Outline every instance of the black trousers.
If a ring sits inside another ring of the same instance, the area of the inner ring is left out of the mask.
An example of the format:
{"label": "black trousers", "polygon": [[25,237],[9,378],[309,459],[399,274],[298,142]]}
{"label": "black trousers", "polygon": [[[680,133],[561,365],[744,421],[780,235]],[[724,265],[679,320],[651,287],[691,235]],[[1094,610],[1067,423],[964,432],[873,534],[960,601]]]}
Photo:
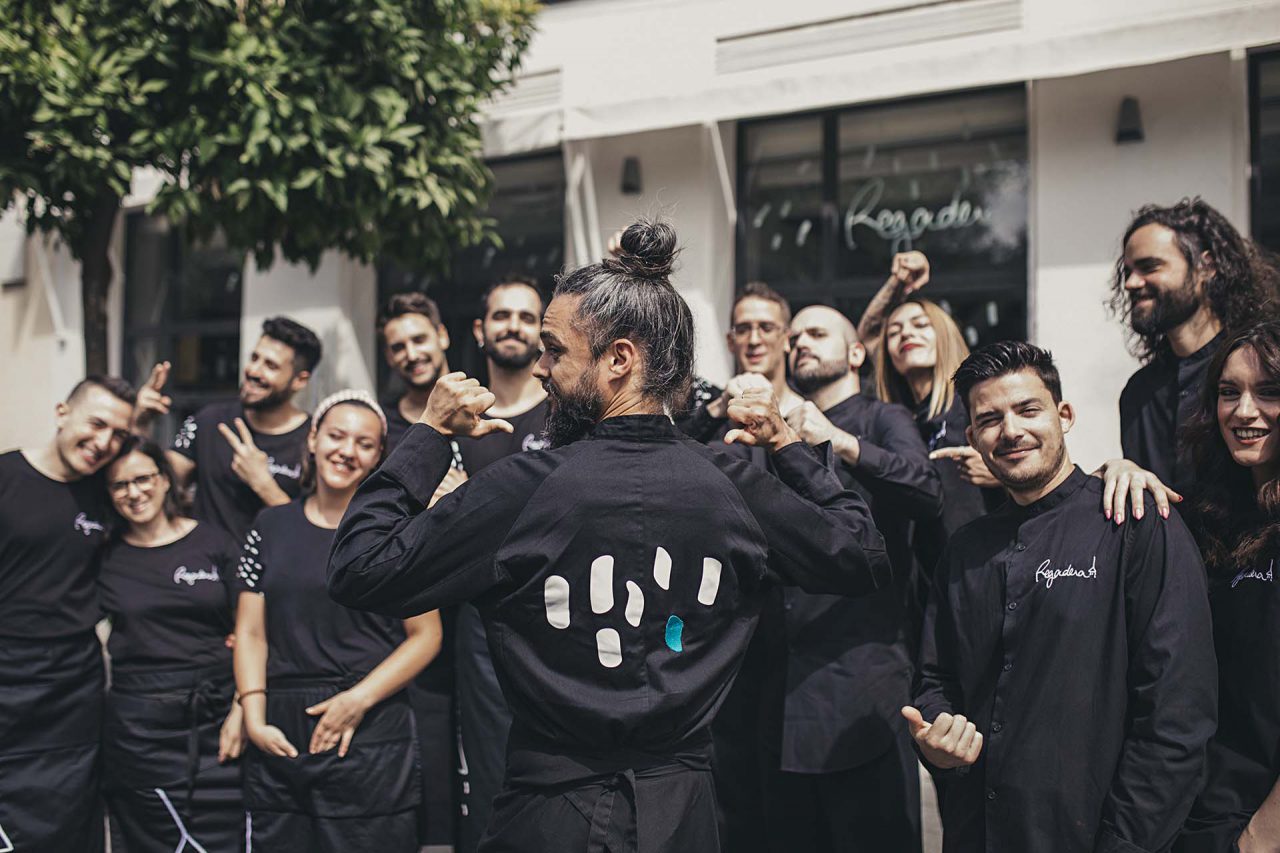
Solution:
{"label": "black trousers", "polygon": [[457,651],[456,662],[460,741],[459,765],[461,769],[463,814],[459,822],[457,853],[474,853],[492,816],[495,800],[502,789],[505,770],[507,741],[512,719],[494,669],[483,624],[475,607],[469,604],[459,606],[456,623]]}
{"label": "black trousers", "polygon": [[102,811],[99,795],[99,745],[103,706],[104,672],[100,644],[92,632],[71,638],[30,640],[7,637],[0,640],[0,850],[98,853],[104,846]]}
{"label": "black trousers", "polygon": [[226,666],[212,671],[116,672],[107,699],[102,748],[104,793],[109,813],[113,853],[170,853],[186,844],[186,850],[200,848],[210,853],[238,853],[246,848],[246,825],[238,760],[221,766],[217,760],[220,730],[232,703],[233,681],[229,660]]}
{"label": "black trousers", "polygon": [[770,775],[765,796],[768,848],[775,853],[921,853],[920,792],[917,759],[904,726],[894,744],[878,758],[855,768],[831,773],[807,774],[773,771]]}
{"label": "black trousers", "polygon": [[419,835],[420,841],[427,845],[455,845],[459,808],[458,762],[459,738],[452,691],[438,689],[435,685],[425,688],[415,681],[406,688],[414,715],[422,779],[422,800]]}
{"label": "black trousers", "polygon": [[421,781],[412,711],[403,691],[372,708],[358,727],[347,756],[339,759],[336,749],[312,756],[307,750],[319,717],[307,716],[305,709],[353,685],[357,676],[339,680],[269,679],[267,697],[267,721],[281,729],[300,754],[294,759],[264,754],[251,746],[245,755],[244,790],[252,849],[272,853],[315,853],[319,851],[369,851],[373,853],[417,853]]}

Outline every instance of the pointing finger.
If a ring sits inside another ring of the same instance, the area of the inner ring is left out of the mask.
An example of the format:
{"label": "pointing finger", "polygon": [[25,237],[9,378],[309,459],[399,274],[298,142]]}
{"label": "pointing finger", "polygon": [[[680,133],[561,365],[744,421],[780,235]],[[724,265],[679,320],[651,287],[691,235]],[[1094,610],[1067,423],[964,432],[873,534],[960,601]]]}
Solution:
{"label": "pointing finger", "polygon": [[732,429],[724,436],[724,444],[731,444],[738,443],[750,446],[755,446],[757,442],[754,435],[743,429]]}
{"label": "pointing finger", "polygon": [[483,419],[473,432],[473,436],[481,436],[496,432],[503,432],[509,434],[514,433],[514,426],[504,419]]}
{"label": "pointing finger", "polygon": [[961,460],[965,458],[969,449],[964,447],[948,447],[936,449],[929,454],[930,460],[947,459]]}

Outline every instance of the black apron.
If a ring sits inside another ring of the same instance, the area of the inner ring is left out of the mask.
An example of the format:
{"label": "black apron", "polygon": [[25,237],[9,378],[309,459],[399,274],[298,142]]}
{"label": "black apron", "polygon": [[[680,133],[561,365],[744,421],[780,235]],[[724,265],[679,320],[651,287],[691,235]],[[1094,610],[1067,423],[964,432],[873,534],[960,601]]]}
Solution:
{"label": "black apron", "polygon": [[306,709],[356,684],[360,676],[335,679],[284,677],[267,681],[267,721],[281,730],[299,752],[297,759],[268,755],[250,746],[245,757],[244,780],[245,805],[250,814],[253,847],[274,853],[309,852],[320,849],[375,850],[366,845],[376,840],[376,853],[417,852],[420,777],[413,713],[404,690],[370,709],[358,726],[347,755],[339,759],[336,748],[315,756],[308,752],[311,736],[321,717],[308,715]]}
{"label": "black apron", "polygon": [[567,755],[563,746],[545,742],[515,723],[510,733],[506,785],[495,802],[490,824],[479,846],[480,853],[666,853],[719,850],[715,793],[710,768],[710,742],[668,755],[619,750],[609,756]]}
{"label": "black apron", "polygon": [[115,673],[107,701],[103,743],[104,789],[110,816],[113,848],[135,853],[170,853],[186,842],[190,848],[192,840],[209,853],[244,850],[245,823],[238,761],[220,765],[217,760],[220,731],[233,699],[233,677],[229,666],[203,670]]}
{"label": "black apron", "polygon": [[21,851],[71,851],[92,853],[103,850],[103,825],[99,789],[99,748],[104,680],[101,648],[96,636],[90,632],[69,638],[29,640],[7,637],[0,641],[0,848]]}

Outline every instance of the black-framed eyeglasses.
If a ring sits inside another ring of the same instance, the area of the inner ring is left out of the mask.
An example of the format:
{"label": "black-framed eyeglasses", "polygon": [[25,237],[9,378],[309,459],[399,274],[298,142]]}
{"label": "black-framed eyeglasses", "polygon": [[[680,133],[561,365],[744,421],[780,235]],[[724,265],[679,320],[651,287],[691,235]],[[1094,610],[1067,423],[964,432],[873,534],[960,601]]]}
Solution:
{"label": "black-framed eyeglasses", "polygon": [[782,325],[766,321],[757,323],[739,323],[732,326],[731,331],[734,338],[738,340],[746,340],[757,330],[762,338],[768,340],[776,339],[784,330]]}
{"label": "black-framed eyeglasses", "polygon": [[130,487],[133,486],[144,492],[151,490],[160,474],[159,470],[127,480],[122,480],[109,483],[107,487],[110,495],[114,497],[121,497],[127,495]]}

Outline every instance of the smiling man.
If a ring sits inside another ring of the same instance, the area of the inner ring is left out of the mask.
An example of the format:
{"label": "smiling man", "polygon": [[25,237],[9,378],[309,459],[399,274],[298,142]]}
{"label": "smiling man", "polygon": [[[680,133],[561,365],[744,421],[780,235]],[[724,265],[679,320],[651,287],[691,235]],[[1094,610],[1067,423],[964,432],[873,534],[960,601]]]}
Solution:
{"label": "smiling man", "polygon": [[1146,362],[1129,380],[1120,397],[1121,439],[1124,458],[1155,474],[1166,485],[1185,495],[1192,484],[1192,465],[1185,448],[1178,445],[1178,431],[1195,410],[1207,365],[1221,342],[1223,328],[1238,328],[1256,319],[1260,311],[1273,310],[1277,291],[1277,273],[1219,211],[1197,197],[1168,207],[1149,205],[1140,209],[1124,233],[1123,254],[1117,264],[1113,287],[1112,308],[1128,321],[1134,336],[1135,351]]}
{"label": "smiling man", "polygon": [[98,552],[105,542],[109,508],[106,485],[97,474],[114,458],[129,433],[135,395],[131,385],[114,377],[91,376],[81,381],[55,410],[56,432],[45,446],[0,454],[0,850],[97,851],[103,846],[102,820],[98,802],[98,750],[104,679],[101,650],[93,627],[101,616],[96,584]]}
{"label": "smiling man", "polygon": [[1098,510],[1104,483],[1073,466],[1063,440],[1075,417],[1049,353],[1024,342],[999,342],[973,352],[955,374],[956,389],[971,413],[966,436],[1011,497],[1002,508],[963,527],[953,536],[937,570],[923,635],[914,706],[902,709],[923,759],[949,775],[943,807],[944,853],[1015,851],[1022,853],[1130,853],[1167,850],[1191,807],[1216,721],[1216,672],[1203,566],[1197,547],[1175,511],[1167,519],[1153,512],[1117,527]]}
{"label": "smiling man", "polygon": [[[302,463],[311,417],[292,402],[296,394],[306,387],[322,353],[321,342],[312,330],[285,316],[265,319],[261,334],[250,355],[236,401],[210,403],[185,419],[166,454],[182,487],[195,483],[194,514],[197,520],[215,524],[237,539],[245,535],[258,511],[264,507],[285,504],[299,494]],[[146,423],[151,415],[168,412],[169,400],[159,394],[170,369],[167,362],[155,365],[150,380],[139,397],[140,423]]]}

